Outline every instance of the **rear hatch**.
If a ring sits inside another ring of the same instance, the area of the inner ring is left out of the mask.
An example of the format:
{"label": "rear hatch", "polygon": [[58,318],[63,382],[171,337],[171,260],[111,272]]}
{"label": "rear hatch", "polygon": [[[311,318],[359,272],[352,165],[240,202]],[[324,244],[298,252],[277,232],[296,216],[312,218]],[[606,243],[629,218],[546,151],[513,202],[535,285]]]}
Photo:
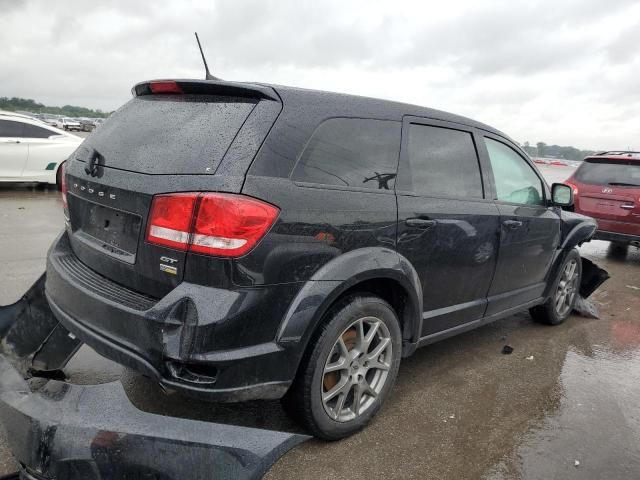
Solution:
{"label": "rear hatch", "polygon": [[[281,107],[271,89],[224,82],[162,81],[139,84],[134,89],[135,97],[116,112],[87,138],[67,164],[68,227],[73,251],[80,260],[95,271],[115,282],[159,299],[183,279],[186,256],[184,251],[151,244],[145,241],[146,226],[153,196],[160,193],[206,191],[241,192],[242,175],[229,176],[228,171],[245,173],[261,142],[254,140],[256,136],[264,138]],[[230,156],[235,168],[224,168],[225,158]],[[155,83],[165,85],[156,94],[152,90]],[[240,142],[240,147],[235,147],[233,142]],[[253,141],[246,140],[248,134]]]}
{"label": "rear hatch", "polygon": [[635,235],[640,235],[640,159],[608,158],[587,158],[575,173],[574,178],[579,184],[579,193],[576,205],[580,212],[598,219],[600,229]]}

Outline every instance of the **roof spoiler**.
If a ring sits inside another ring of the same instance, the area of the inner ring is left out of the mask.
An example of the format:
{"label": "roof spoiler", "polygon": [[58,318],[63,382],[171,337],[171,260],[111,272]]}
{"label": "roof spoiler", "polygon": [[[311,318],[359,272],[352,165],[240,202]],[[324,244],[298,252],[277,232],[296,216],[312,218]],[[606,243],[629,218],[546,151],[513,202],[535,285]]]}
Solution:
{"label": "roof spoiler", "polygon": [[152,85],[157,84],[162,84],[165,88],[169,83],[175,86],[173,90],[164,89],[163,93],[214,95],[260,99],[276,101],[281,101],[276,93],[272,88],[259,85],[239,82],[233,82],[218,80],[171,79],[159,79],[146,81],[137,84],[133,87],[131,92],[134,97],[138,96],[151,95],[158,92],[153,91]]}
{"label": "roof spoiler", "polygon": [[615,151],[604,151],[598,152],[594,154],[595,156],[610,155],[617,155],[622,156],[626,155],[631,157],[640,153],[639,151],[625,150],[617,150]]}

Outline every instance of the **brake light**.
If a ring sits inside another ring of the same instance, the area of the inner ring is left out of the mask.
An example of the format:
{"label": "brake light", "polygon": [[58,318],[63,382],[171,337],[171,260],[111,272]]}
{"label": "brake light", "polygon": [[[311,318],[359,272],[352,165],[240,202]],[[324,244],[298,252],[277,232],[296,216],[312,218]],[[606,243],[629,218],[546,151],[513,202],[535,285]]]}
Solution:
{"label": "brake light", "polygon": [[280,210],[272,205],[243,195],[215,193],[194,193],[158,195],[153,198],[147,232],[147,242],[185,251],[215,256],[234,257],[240,256],[251,250],[266,233],[273,224]]}
{"label": "brake light", "polygon": [[570,182],[566,181],[564,183],[572,188],[574,197],[577,196],[578,196],[579,190],[577,186]]}
{"label": "brake light", "polygon": [[188,247],[194,208],[198,197],[198,193],[184,193],[186,194],[160,195],[154,197],[152,203],[147,238],[149,242],[185,251]]}
{"label": "brake light", "polygon": [[60,165],[60,184],[61,196],[64,210],[68,210],[68,205],[67,196],[68,190],[66,176],[66,161]]}
{"label": "brake light", "polygon": [[174,81],[154,81],[149,84],[150,89],[153,94],[182,94],[183,92],[182,88]]}

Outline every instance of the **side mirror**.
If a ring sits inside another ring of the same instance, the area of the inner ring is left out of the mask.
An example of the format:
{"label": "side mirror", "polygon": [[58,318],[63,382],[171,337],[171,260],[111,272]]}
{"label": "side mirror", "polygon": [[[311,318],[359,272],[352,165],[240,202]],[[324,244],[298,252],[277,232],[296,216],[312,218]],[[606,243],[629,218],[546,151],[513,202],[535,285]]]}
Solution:
{"label": "side mirror", "polygon": [[573,195],[573,189],[568,185],[561,183],[554,183],[551,188],[552,194],[552,204],[561,207],[569,207],[573,206],[574,202]]}

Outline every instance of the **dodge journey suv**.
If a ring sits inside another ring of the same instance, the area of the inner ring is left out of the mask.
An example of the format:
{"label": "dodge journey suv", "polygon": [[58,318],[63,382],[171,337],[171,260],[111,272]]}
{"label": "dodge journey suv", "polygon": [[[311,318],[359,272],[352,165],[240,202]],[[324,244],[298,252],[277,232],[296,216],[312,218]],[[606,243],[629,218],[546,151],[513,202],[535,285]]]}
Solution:
{"label": "dodge journey suv", "polygon": [[559,208],[572,205],[572,189],[559,183],[549,188],[527,155],[505,135],[486,125],[444,112],[381,100],[277,86],[217,81],[165,80],[140,83],[133,88],[134,98],[112,115],[66,162],[63,191],[66,229],[49,251],[46,292],[52,311],[63,325],[98,352],[155,380],[165,388],[215,401],[282,398],[286,409],[317,437],[341,439],[366,425],[389,395],[402,359],[417,348],[528,308],[536,320],[554,325],[566,320],[572,309],[581,279],[581,261],[575,247],[594,235],[595,221]]}

